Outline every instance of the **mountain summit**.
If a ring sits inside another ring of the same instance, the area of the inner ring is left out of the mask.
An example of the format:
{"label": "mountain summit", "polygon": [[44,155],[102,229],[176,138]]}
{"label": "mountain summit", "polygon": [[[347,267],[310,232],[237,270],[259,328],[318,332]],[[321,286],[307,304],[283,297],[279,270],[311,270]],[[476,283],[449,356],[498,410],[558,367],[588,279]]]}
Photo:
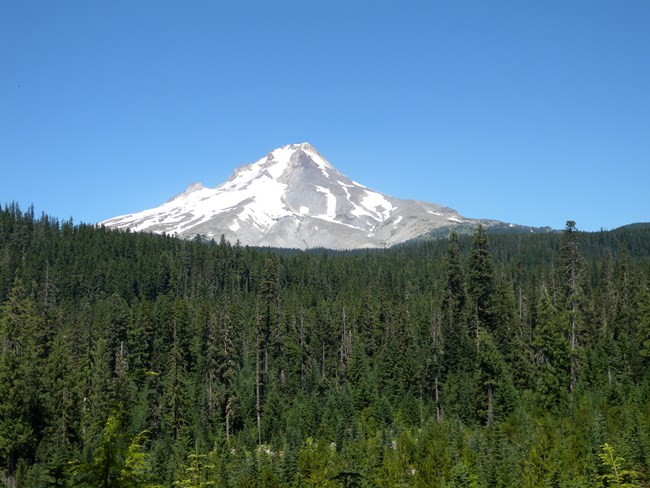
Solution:
{"label": "mountain summit", "polygon": [[195,182],[185,190],[158,207],[137,213],[111,218],[101,223],[108,227],[171,234],[190,239],[198,234],[217,239],[222,235],[231,242],[239,240],[242,245],[306,249],[322,247],[336,249],[373,248],[387,247],[442,228],[456,227],[462,223],[492,225],[500,222],[466,219],[452,209],[435,204],[411,200],[403,200],[378,193],[346,177],[321,156],[309,143],[289,145],[276,149],[260,160],[236,169],[228,180],[215,188],[207,188]]}

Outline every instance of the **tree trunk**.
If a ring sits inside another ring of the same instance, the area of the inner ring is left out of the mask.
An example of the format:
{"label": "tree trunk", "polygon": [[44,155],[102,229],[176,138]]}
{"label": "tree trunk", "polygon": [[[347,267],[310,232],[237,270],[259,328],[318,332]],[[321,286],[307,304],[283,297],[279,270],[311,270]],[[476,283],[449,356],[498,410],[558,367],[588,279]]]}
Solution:
{"label": "tree trunk", "polygon": [[577,381],[577,360],[575,351],[576,349],[576,302],[574,296],[572,306],[572,314],[571,337],[571,360],[570,385],[569,387],[570,393],[573,393],[575,389]]}
{"label": "tree trunk", "polygon": [[490,383],[487,386],[487,425],[491,425],[493,420],[493,387]]}
{"label": "tree trunk", "polygon": [[475,323],[476,325],[475,332],[476,339],[477,353],[480,349],[479,337],[480,331],[480,325],[478,309],[478,302],[475,302]]}
{"label": "tree trunk", "polygon": [[301,375],[301,388],[305,389],[304,388],[305,384],[305,363],[304,359],[305,349],[304,321],[304,309],[301,308],[300,313],[300,353]]}
{"label": "tree trunk", "polygon": [[436,419],[440,422],[443,418],[443,409],[441,404],[439,379],[441,368],[441,360],[439,356],[441,349],[441,344],[440,346],[442,332],[441,329],[441,321],[437,320],[436,316],[433,311],[433,302],[431,302],[431,322],[432,326],[431,331],[432,339],[433,361],[435,370],[434,383],[434,393],[436,409]]}
{"label": "tree trunk", "polygon": [[435,380],[434,378],[435,392],[436,415],[437,422],[441,422],[444,416],[443,413],[443,409],[440,401],[439,378],[439,373],[440,372],[436,371]]}
{"label": "tree trunk", "polygon": [[259,337],[258,337],[256,349],[256,416],[258,436],[258,444],[261,444],[261,420],[260,397],[260,358],[259,341]]}
{"label": "tree trunk", "polygon": [[7,488],[15,488],[15,472],[16,464],[17,460],[14,452],[12,450],[7,456],[7,473],[5,479],[5,483]]}
{"label": "tree trunk", "polygon": [[226,432],[227,444],[230,445],[230,425],[231,421],[232,405],[232,398],[229,398],[227,403],[226,406],[226,415],[225,424]]}

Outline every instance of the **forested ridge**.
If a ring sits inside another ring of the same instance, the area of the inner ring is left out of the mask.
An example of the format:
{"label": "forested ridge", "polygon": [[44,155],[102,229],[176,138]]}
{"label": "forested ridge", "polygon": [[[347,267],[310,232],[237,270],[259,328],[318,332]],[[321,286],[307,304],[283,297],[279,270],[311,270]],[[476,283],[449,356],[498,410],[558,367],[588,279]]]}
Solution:
{"label": "forested ridge", "polygon": [[581,233],[573,221],[560,233],[524,235],[488,234],[481,227],[472,235],[411,244],[387,250],[344,253],[275,251],[228,244],[118,231],[39,216],[10,204],[0,210],[0,483],[10,487],[83,486],[104,487],[265,487],[269,486],[576,487],[650,486],[650,226],[631,226],[607,232]]}

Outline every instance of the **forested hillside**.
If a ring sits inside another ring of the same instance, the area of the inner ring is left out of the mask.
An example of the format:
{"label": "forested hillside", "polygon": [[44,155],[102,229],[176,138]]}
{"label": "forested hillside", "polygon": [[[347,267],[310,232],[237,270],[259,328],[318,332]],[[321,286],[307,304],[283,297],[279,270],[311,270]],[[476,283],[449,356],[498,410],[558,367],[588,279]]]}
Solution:
{"label": "forested hillside", "polygon": [[580,233],[572,221],[562,233],[526,235],[488,235],[480,228],[475,234],[370,252],[278,252],[218,243],[116,231],[40,217],[11,205],[0,210],[0,481],[11,488],[58,486],[129,487],[415,486],[430,487],[577,487],[650,486],[650,227],[637,226],[599,233]]}

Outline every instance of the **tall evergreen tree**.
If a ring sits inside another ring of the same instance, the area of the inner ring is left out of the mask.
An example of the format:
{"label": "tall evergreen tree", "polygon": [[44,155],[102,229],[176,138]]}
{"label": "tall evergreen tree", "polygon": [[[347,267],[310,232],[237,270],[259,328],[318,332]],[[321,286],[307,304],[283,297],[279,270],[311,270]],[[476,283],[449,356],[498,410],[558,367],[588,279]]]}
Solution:
{"label": "tall evergreen tree", "polygon": [[483,226],[479,225],[473,237],[467,266],[468,270],[468,292],[470,299],[469,307],[472,318],[472,323],[477,339],[480,330],[484,328],[492,333],[495,327],[494,304],[495,288],[494,265],[487,234]]}
{"label": "tall evergreen tree", "polygon": [[570,319],[570,334],[571,368],[569,390],[572,394],[576,387],[578,379],[579,367],[578,353],[579,317],[579,307],[582,294],[581,271],[582,267],[581,256],[578,243],[578,235],[575,222],[570,220],[566,224],[562,237],[562,284],[564,288],[565,296]]}
{"label": "tall evergreen tree", "polygon": [[459,239],[456,232],[452,232],[449,237],[446,259],[447,276],[443,307],[444,314],[439,347],[443,350],[445,369],[447,373],[454,373],[467,369],[472,363],[471,359],[473,354],[471,340],[464,313],[466,304],[465,278],[463,274]]}
{"label": "tall evergreen tree", "polygon": [[273,259],[269,258],[265,261],[260,291],[263,305],[262,311],[263,337],[264,374],[268,377],[269,371],[269,356],[280,357],[282,346],[281,333],[279,324],[280,304],[280,285],[278,267],[278,263]]}
{"label": "tall evergreen tree", "polygon": [[545,285],[542,285],[538,304],[533,343],[535,348],[535,361],[537,373],[536,392],[545,408],[551,410],[558,408],[562,403],[568,389],[570,377],[571,355],[569,338],[566,333],[562,315],[553,304],[553,300]]}
{"label": "tall evergreen tree", "polygon": [[482,413],[486,425],[490,425],[494,422],[494,417],[496,398],[496,389],[505,384],[505,366],[503,358],[497,348],[489,331],[485,330],[480,330],[478,340],[478,366],[479,382],[480,386],[483,391],[483,399],[482,404],[479,409]]}
{"label": "tall evergreen tree", "polygon": [[221,328],[222,340],[218,358],[218,370],[220,381],[224,389],[223,402],[223,407],[225,414],[225,425],[226,437],[229,442],[232,433],[233,417],[235,413],[237,401],[235,390],[235,382],[238,374],[237,353],[235,347],[235,327],[231,318],[227,310],[223,310],[221,317]]}

